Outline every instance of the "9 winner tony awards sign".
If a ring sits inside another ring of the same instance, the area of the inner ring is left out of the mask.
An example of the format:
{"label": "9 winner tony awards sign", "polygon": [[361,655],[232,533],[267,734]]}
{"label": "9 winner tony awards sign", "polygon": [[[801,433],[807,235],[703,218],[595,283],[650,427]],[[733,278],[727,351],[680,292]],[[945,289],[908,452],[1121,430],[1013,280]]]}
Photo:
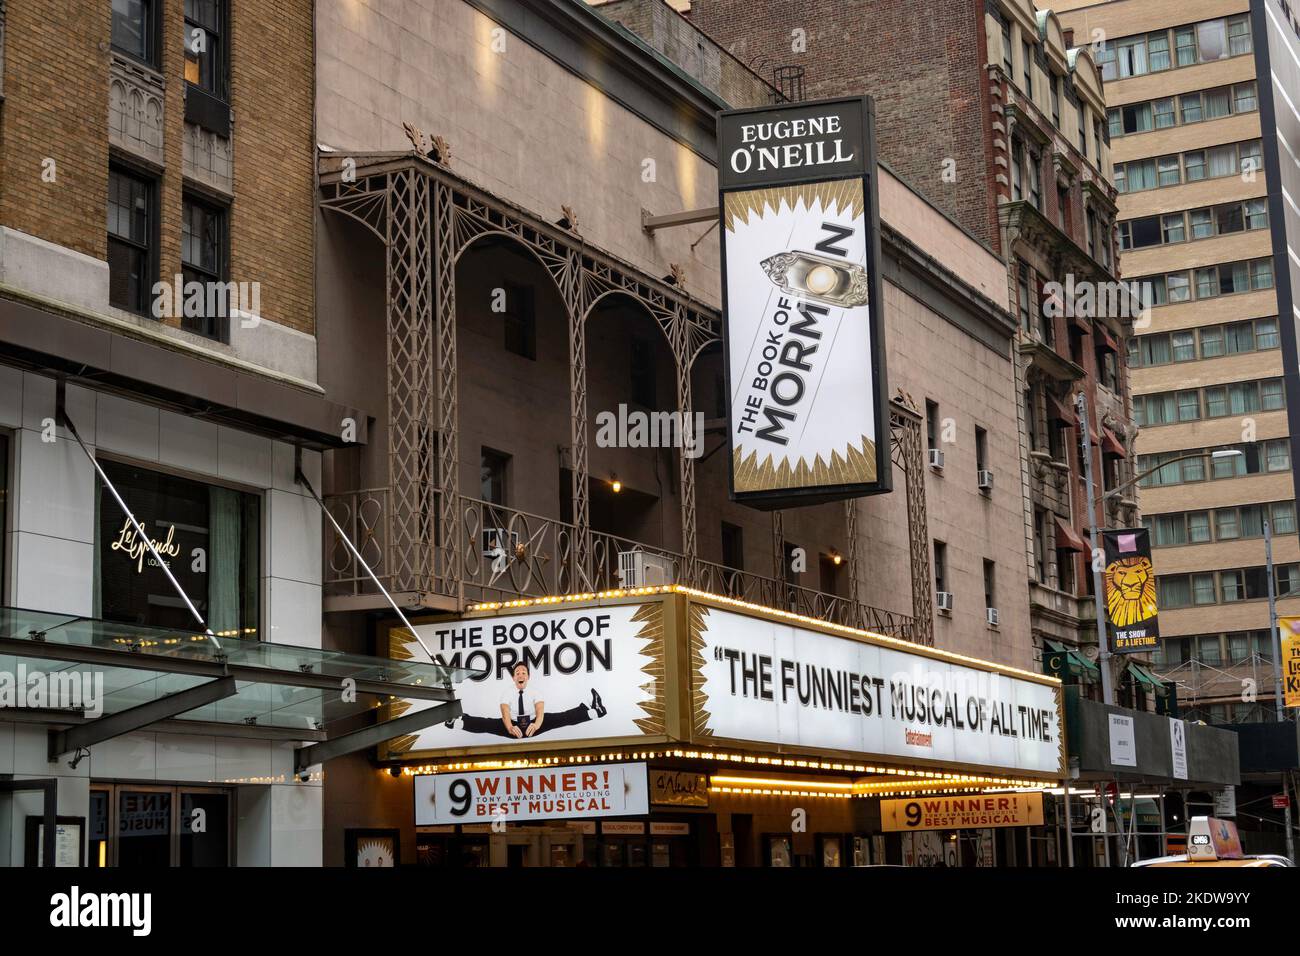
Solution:
{"label": "9 winner tony awards sign", "polygon": [[719,177],[724,269],[723,300],[733,499],[768,508],[836,500],[891,491],[887,421],[873,103],[868,97],[724,112],[719,115]]}

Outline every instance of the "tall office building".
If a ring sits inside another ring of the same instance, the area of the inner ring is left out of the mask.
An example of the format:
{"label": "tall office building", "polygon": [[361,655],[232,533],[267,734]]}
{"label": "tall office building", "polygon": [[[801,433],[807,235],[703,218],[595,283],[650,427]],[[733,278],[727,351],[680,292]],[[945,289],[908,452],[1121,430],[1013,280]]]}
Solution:
{"label": "tall office building", "polygon": [[1285,242],[1274,240],[1281,206],[1270,204],[1268,151],[1267,80],[1257,81],[1257,48],[1266,43],[1248,0],[1066,2],[1055,8],[1077,44],[1093,43],[1103,72],[1115,181],[1120,190],[1118,226],[1123,277],[1150,283],[1150,317],[1128,344],[1134,416],[1139,424],[1137,471],[1153,473],[1139,482],[1143,522],[1151,531],[1160,586],[1162,642],[1156,672],[1176,683],[1184,715],[1220,724],[1271,720],[1273,681],[1264,524],[1271,521],[1279,614],[1300,613],[1300,566],[1283,357],[1290,338],[1278,315],[1290,316],[1285,283],[1280,283]]}

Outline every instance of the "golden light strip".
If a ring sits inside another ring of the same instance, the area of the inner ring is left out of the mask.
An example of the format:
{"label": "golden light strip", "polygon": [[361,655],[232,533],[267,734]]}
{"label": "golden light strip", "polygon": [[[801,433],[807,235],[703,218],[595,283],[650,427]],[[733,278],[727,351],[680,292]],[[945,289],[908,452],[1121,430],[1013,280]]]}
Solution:
{"label": "golden light strip", "polygon": [[486,602],[467,606],[467,612],[489,611],[554,605],[603,599],[657,595],[675,593],[706,599],[731,607],[757,611],[794,622],[807,624],[848,635],[870,637],[908,652],[986,668],[990,667],[1004,676],[1017,675],[1033,679],[1037,683],[1060,685],[1061,681],[1057,678],[937,648],[924,647],[896,637],[826,621],[795,613],[700,590],[683,585],[666,585],[628,589],[617,589],[568,595],[557,595],[500,602]]}
{"label": "golden light strip", "polygon": [[[471,760],[403,767],[400,774],[407,776],[486,770],[525,769],[630,760],[635,761],[667,759],[703,760],[780,770],[820,770],[892,777],[886,781],[822,782],[796,781],[801,786],[816,786],[838,791],[850,791],[849,795],[864,797],[879,795],[954,791],[1031,790],[1048,789],[1057,784],[1048,781],[867,765],[800,758],[786,758],[691,749],[633,750],[591,754],[554,755],[511,759]],[[749,782],[757,780],[767,785],[795,783],[787,780],[711,775],[711,782]],[[730,786],[718,792],[734,792]]]}
{"label": "golden light strip", "polygon": [[803,779],[759,778],[713,775],[710,779],[711,785],[728,786],[748,785],[753,786],[785,787],[796,786],[818,791],[838,792],[847,793],[852,792],[854,786],[853,782],[819,781]]}
{"label": "golden light strip", "polygon": [[710,785],[709,793],[763,796],[774,796],[833,799],[852,799],[853,794],[843,793],[808,791],[796,789],[783,789],[764,787],[740,787],[714,786]]}

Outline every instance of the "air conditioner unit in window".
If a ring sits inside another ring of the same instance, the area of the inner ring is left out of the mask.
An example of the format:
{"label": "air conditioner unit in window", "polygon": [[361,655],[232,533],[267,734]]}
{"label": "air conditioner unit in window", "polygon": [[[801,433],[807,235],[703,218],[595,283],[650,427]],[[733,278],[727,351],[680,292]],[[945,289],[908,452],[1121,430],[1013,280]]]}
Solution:
{"label": "air conditioner unit in window", "polygon": [[938,610],[950,612],[953,607],[953,593],[939,590],[936,594],[936,605]]}
{"label": "air conditioner unit in window", "polygon": [[497,549],[500,548],[507,558],[513,557],[516,547],[519,543],[520,537],[518,532],[511,532],[503,528],[483,528],[482,533],[482,555],[486,558],[497,558]]}
{"label": "air conditioner unit in window", "polygon": [[999,612],[997,608],[989,607],[986,610],[988,624],[995,627],[999,625]]}
{"label": "air conditioner unit in window", "polygon": [[672,584],[675,576],[675,562],[665,556],[636,550],[619,552],[619,575],[620,587],[627,589],[632,588],[662,586]]}
{"label": "air conditioner unit in window", "polygon": [[993,489],[994,481],[993,471],[989,470],[979,470],[977,474],[978,484],[979,491],[989,491]]}
{"label": "air conditioner unit in window", "polygon": [[944,467],[944,453],[938,449],[933,448],[929,450],[929,464],[932,469],[941,472]]}

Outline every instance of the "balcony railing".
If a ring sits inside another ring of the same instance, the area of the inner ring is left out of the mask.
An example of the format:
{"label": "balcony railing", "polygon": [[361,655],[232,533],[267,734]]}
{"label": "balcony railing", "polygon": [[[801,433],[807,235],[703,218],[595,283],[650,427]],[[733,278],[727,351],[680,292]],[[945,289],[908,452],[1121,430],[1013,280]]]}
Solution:
{"label": "balcony railing", "polygon": [[[620,573],[620,553],[641,551],[671,568],[670,582],[842,625],[872,630],[908,640],[918,639],[913,617],[877,608],[849,597],[822,592],[755,573],[691,557],[664,548],[602,532],[590,533],[591,566],[588,572],[578,566],[575,525],[461,495],[457,546],[462,570],[459,604],[618,589],[627,585]],[[393,541],[389,528],[390,495],[386,489],[369,489],[325,497],[325,506],[386,588],[404,595],[420,591],[447,591],[407,580],[393,570],[397,562],[387,543]],[[373,598],[377,607],[382,602],[377,588],[332,527],[325,528],[325,595],[336,598]]]}

